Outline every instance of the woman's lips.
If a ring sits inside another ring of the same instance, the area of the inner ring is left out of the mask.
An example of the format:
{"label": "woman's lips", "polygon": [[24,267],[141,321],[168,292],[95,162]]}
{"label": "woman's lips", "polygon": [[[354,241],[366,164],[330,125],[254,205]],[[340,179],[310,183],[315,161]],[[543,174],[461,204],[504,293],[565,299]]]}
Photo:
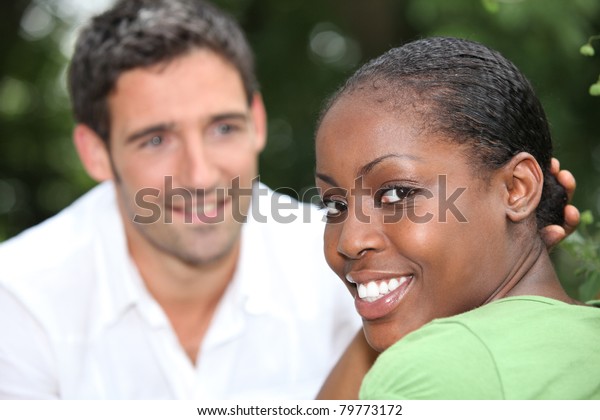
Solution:
{"label": "woman's lips", "polygon": [[414,275],[404,275],[382,280],[373,280],[363,283],[357,283],[357,292],[355,296],[355,306],[357,311],[362,318],[368,320],[375,320],[386,316],[392,312],[400,303],[414,279]]}

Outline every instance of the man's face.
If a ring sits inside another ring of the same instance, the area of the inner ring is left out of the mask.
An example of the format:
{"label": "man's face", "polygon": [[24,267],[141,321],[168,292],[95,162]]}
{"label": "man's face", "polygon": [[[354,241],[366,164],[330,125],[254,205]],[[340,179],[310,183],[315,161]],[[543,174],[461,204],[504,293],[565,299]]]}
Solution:
{"label": "man's face", "polygon": [[233,252],[240,234],[242,218],[249,206],[252,181],[257,174],[257,158],[265,143],[265,117],[261,99],[257,96],[249,107],[240,75],[234,67],[218,55],[207,50],[197,50],[167,63],[128,71],[118,78],[115,89],[109,98],[111,126],[109,149],[113,176],[118,193],[118,201],[124,220],[130,248],[149,247],[191,265],[201,265],[217,261]]}

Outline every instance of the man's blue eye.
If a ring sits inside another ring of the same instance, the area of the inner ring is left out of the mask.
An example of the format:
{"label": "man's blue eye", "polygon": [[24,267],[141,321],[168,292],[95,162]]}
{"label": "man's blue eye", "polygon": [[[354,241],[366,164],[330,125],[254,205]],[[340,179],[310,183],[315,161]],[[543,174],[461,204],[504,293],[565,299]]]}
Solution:
{"label": "man's blue eye", "polygon": [[156,146],[160,145],[163,141],[163,139],[162,137],[157,135],[158,136],[154,136],[146,143],[151,146]]}
{"label": "man's blue eye", "polygon": [[227,134],[233,131],[234,127],[232,125],[228,124],[222,124],[217,127],[217,132],[218,130],[219,134]]}

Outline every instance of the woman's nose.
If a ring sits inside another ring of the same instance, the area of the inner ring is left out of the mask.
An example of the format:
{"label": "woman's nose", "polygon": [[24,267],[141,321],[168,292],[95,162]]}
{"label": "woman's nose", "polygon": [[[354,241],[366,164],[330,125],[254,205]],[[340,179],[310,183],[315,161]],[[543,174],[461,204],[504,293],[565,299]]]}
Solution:
{"label": "woman's nose", "polygon": [[382,249],[385,243],[384,234],[380,228],[380,224],[373,212],[366,209],[364,205],[357,207],[358,203],[351,207],[349,207],[347,217],[342,223],[341,231],[337,247],[337,252],[349,259],[358,259],[364,256],[368,251],[372,251],[376,252]]}

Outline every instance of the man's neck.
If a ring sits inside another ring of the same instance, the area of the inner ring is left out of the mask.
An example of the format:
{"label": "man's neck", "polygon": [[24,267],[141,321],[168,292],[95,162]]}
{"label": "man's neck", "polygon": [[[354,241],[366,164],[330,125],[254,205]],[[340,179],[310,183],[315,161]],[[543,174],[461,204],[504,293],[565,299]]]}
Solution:
{"label": "man's neck", "polygon": [[190,265],[151,246],[128,246],[131,256],[147,289],[164,311],[168,318],[182,346],[191,362],[195,364],[199,349],[210,324],[217,306],[234,276],[239,255],[240,243],[239,239],[230,252],[217,261],[201,265]]}

